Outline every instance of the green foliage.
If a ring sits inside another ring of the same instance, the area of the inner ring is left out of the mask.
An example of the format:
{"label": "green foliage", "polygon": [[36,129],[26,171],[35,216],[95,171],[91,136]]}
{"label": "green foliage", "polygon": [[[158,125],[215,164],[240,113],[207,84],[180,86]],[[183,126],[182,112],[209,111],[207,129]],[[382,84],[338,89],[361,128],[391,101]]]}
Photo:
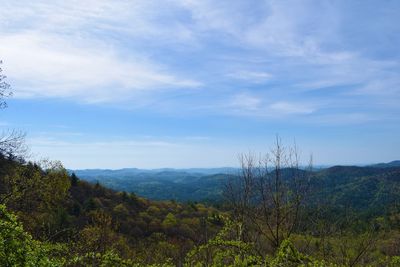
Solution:
{"label": "green foliage", "polygon": [[32,238],[28,233],[24,232],[22,225],[17,220],[16,216],[6,210],[5,205],[0,205],[0,266],[62,266],[63,262],[63,258],[58,260],[52,259],[48,256],[56,245],[47,245],[34,240]]}
{"label": "green foliage", "polygon": [[390,261],[389,266],[394,266],[392,267],[396,266],[400,266],[400,256],[395,256],[391,258]]}
{"label": "green foliage", "polygon": [[177,220],[175,216],[171,213],[168,213],[162,223],[162,226],[167,229],[173,227],[177,225]]}
{"label": "green foliage", "polygon": [[[296,228],[290,240],[284,240],[276,251],[268,246],[266,238],[255,235],[255,226],[250,223],[245,226],[238,222],[230,221],[230,211],[224,212],[200,203],[190,203],[184,204],[173,201],[151,201],[131,193],[117,192],[106,188],[99,184],[94,185],[69,175],[59,162],[46,162],[41,164],[12,162],[0,162],[0,201],[7,204],[8,212],[4,205],[0,206],[0,266],[183,266],[322,266],[362,265],[379,266],[400,266],[400,214],[398,205],[391,205],[385,212],[367,219],[356,211],[349,209],[344,213],[340,210],[310,208],[302,215],[306,218],[304,226]],[[349,182],[339,178],[341,169],[333,169],[329,175],[334,177],[343,188]],[[366,183],[362,190],[368,190],[373,185]],[[365,175],[358,168],[353,175]],[[396,180],[390,175],[385,178]],[[381,199],[382,195],[377,195],[377,200]],[[355,188],[360,188],[358,181]],[[338,199],[343,197],[337,194]]]}
{"label": "green foliage", "polygon": [[234,234],[240,226],[227,220],[226,223],[222,231],[214,238],[204,245],[198,246],[188,253],[185,266],[189,267],[196,266],[210,266],[215,267],[230,266],[234,267],[251,266],[280,267],[298,267],[304,266],[315,267],[335,267],[340,265],[323,261],[316,260],[299,252],[295,247],[290,240],[287,239],[282,242],[275,256],[267,256],[263,258],[257,254],[253,244],[244,242],[239,240],[228,240],[236,235]]}
{"label": "green foliage", "polygon": [[113,210],[114,213],[118,216],[122,218],[124,218],[129,215],[129,211],[125,206],[125,205],[121,203],[117,205],[116,205]]}
{"label": "green foliage", "polygon": [[87,266],[111,267],[139,267],[140,265],[135,263],[130,260],[126,260],[121,258],[118,254],[111,250],[101,253],[90,252],[83,255],[74,257],[66,263],[66,266],[82,267]]}
{"label": "green foliage", "polygon": [[71,186],[77,186],[79,181],[79,180],[75,174],[76,173],[72,173],[70,178],[71,184]]}
{"label": "green foliage", "polygon": [[209,240],[206,244],[198,246],[188,253],[186,260],[186,266],[213,266],[217,267],[224,266],[259,266],[263,263],[262,258],[255,254],[253,244],[244,242],[238,239],[236,235],[237,229],[241,227],[225,218],[226,222],[224,228],[213,239]]}
{"label": "green foliage", "polygon": [[285,239],[281,244],[274,258],[269,259],[267,266],[272,267],[331,267],[339,267],[340,265],[322,260],[323,261],[313,259],[312,257],[304,255],[305,254],[300,253],[289,239]]}
{"label": "green foliage", "polygon": [[271,262],[270,266],[289,266],[287,267],[303,265],[308,263],[312,260],[310,258],[303,255],[299,252],[298,251],[290,241],[286,239],[282,243],[280,247],[277,252],[276,256]]}

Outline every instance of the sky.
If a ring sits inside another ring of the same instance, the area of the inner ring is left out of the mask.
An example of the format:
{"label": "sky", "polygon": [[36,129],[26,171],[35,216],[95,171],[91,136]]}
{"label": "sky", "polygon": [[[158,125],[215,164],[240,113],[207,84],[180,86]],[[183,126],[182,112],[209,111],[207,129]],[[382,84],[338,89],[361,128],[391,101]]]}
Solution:
{"label": "sky", "polygon": [[62,161],[67,169],[128,167],[149,168],[171,167],[175,168],[237,166],[239,153],[267,153],[278,134],[287,146],[296,142],[305,161],[311,153],[315,164],[365,164],[400,159],[400,1],[394,0],[292,0],[228,0],[224,1],[202,0],[137,0],[124,1],[112,0],[28,1],[0,0],[0,57],[3,71],[12,87],[13,96],[7,100],[8,108],[0,111],[0,126],[3,130],[16,129],[26,132],[32,160],[46,158]]}

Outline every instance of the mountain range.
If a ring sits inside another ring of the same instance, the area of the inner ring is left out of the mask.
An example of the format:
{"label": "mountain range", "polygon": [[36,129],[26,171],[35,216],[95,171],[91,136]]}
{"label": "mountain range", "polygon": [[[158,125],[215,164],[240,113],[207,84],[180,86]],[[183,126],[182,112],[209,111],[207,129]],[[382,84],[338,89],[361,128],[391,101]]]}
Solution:
{"label": "mountain range", "polygon": [[[79,178],[94,183],[99,183],[114,190],[132,192],[137,195],[156,200],[173,200],[181,202],[196,201],[220,202],[223,198],[222,192],[227,180],[237,176],[240,169],[226,167],[206,169],[199,168],[185,169],[173,169],[169,168],[148,170],[132,168],[113,170],[90,169],[86,170],[72,170]],[[393,161],[388,163],[382,163],[364,166],[334,166],[327,168],[318,168],[313,171],[313,176],[311,187],[314,193],[313,197],[316,202],[321,203],[329,199],[330,203],[335,203],[336,207],[344,206],[348,203],[352,203],[354,208],[368,206],[374,209],[383,208],[397,196],[400,192],[400,161]]]}

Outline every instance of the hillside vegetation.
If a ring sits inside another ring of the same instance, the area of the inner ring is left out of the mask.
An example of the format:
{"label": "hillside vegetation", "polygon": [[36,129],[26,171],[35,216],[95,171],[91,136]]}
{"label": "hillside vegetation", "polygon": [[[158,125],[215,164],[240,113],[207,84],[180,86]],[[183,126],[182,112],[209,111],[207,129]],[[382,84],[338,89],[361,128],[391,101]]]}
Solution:
{"label": "hillside vegetation", "polygon": [[[309,196],[311,201],[320,205],[324,203],[334,209],[339,209],[343,211],[346,206],[360,213],[372,216],[382,215],[400,201],[400,167],[397,167],[396,162],[361,167],[355,166],[338,166],[312,171],[313,178],[310,183],[311,191]],[[219,206],[223,200],[223,191],[227,181],[236,177],[240,173],[240,169],[230,169],[224,173],[214,173],[210,175],[208,170],[197,169],[195,173],[187,170],[159,170],[150,171],[125,169],[123,170],[76,170],[76,174],[83,179],[93,183],[97,182],[107,187],[120,191],[132,192],[143,197],[159,200],[173,200],[181,202],[188,202],[193,201],[210,203]]]}
{"label": "hillside vegetation", "polygon": [[[98,183],[91,183],[80,179],[74,174],[70,174],[57,162],[44,162],[39,164],[2,157],[0,163],[0,226],[0,266],[142,266],[154,264],[160,266],[298,266],[350,266],[370,264],[377,266],[387,265],[398,266],[400,252],[399,169],[391,168],[334,167],[313,173],[312,189],[302,212],[304,220],[298,224],[290,238],[282,241],[278,248],[270,247],[264,237],[254,238],[253,234],[258,232],[250,222],[237,220],[229,202],[220,200],[219,209],[196,202],[158,201],[150,200],[132,193],[111,190]],[[205,190],[227,179],[235,179],[233,175],[200,176],[194,182]]]}

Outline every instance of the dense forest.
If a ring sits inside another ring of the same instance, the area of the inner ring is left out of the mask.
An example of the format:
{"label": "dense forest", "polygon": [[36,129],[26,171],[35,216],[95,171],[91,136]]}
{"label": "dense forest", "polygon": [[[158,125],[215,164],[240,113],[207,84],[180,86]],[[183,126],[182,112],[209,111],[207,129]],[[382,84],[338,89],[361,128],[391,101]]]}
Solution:
{"label": "dense forest", "polygon": [[[2,136],[0,143],[0,266],[367,266],[400,266],[400,167],[395,163],[364,167],[334,167],[317,170],[312,170],[312,164],[300,164],[297,148],[284,146],[278,137],[274,148],[265,157],[259,158],[249,154],[240,156],[241,168],[232,173],[191,174],[167,171],[162,172],[163,179],[148,181],[153,183],[153,187],[136,190],[134,180],[122,177],[113,179],[98,176],[87,182],[73,172],[66,170],[60,161],[31,162],[25,157],[24,135],[16,131],[10,131]],[[9,87],[0,74],[1,107],[5,107],[5,99],[8,95]],[[142,175],[141,182],[148,179],[146,175]],[[156,201],[154,196],[163,191]]]}
{"label": "dense forest", "polygon": [[[173,200],[182,202],[193,201],[211,203],[216,205],[223,200],[223,190],[227,181],[239,175],[241,170],[232,168],[219,168],[217,169],[159,169],[151,170],[131,169],[109,170],[69,170],[69,173],[74,173],[84,180],[94,183],[99,183],[109,188],[119,191],[132,192],[151,199],[162,200]],[[354,202],[359,201],[363,202],[361,208],[368,207],[377,210],[382,210],[377,205],[387,201],[386,196],[394,196],[397,183],[396,178],[390,180],[390,176],[396,177],[396,171],[400,169],[400,160],[392,162],[366,166],[337,166],[312,169],[315,177],[311,182],[316,192],[324,190],[324,199],[327,195],[333,198],[335,202]],[[364,197],[354,195],[354,192],[367,193]],[[340,197],[335,193],[342,190]],[[388,195],[382,193],[391,190]]]}
{"label": "dense forest", "polygon": [[[108,189],[98,183],[89,183],[68,172],[59,162],[48,162],[34,163],[3,156],[1,160],[1,194],[0,260],[2,266],[142,266],[150,265],[163,266],[314,266],[355,266],[360,265],[387,266],[398,266],[400,258],[399,244],[400,238],[399,186],[400,168],[333,168],[311,173],[313,182],[307,190],[308,194],[298,207],[298,221],[282,217],[283,222],[279,227],[282,234],[275,236],[265,229],[279,225],[272,217],[278,211],[291,213],[289,206],[296,202],[285,200],[279,209],[258,200],[256,194],[246,200],[246,185],[241,179],[250,177],[249,168],[246,176],[230,178],[224,191],[224,199],[217,208],[194,202],[152,201],[130,193]],[[289,169],[282,169],[282,183],[288,183],[287,192],[294,190]],[[259,217],[260,207],[270,209],[269,215]],[[323,192],[320,188],[331,188],[330,192]],[[265,220],[271,216],[269,223]]]}

